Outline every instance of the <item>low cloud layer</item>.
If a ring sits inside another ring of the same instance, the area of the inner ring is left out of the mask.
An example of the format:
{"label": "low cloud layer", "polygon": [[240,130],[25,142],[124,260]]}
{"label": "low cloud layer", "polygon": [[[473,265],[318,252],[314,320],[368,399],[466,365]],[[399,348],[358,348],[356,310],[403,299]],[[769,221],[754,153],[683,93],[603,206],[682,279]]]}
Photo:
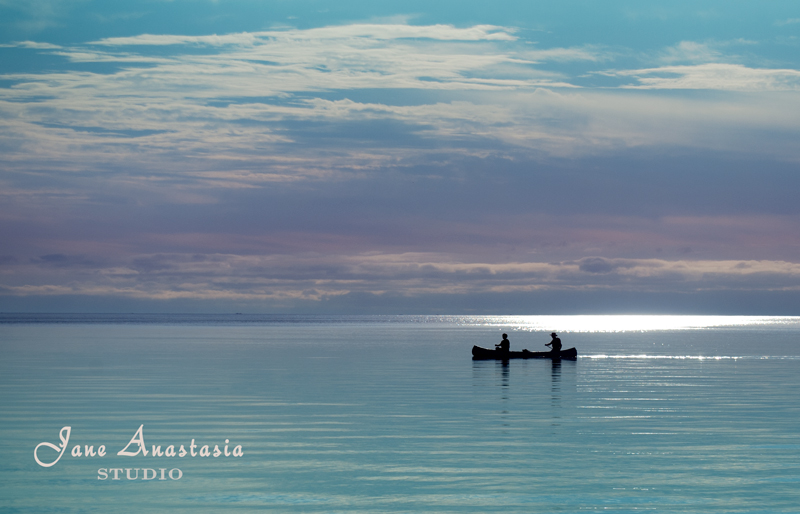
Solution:
{"label": "low cloud layer", "polygon": [[782,261],[708,261],[641,259],[611,259],[589,257],[576,261],[543,263],[539,262],[508,262],[500,264],[456,261],[456,256],[436,254],[382,254],[333,255],[305,254],[261,256],[160,254],[132,256],[117,262],[93,262],[90,257],[71,255],[48,255],[25,262],[7,262],[1,265],[5,277],[4,294],[20,296],[43,295],[103,296],[153,300],[189,299],[222,301],[227,300],[283,308],[355,294],[400,296],[411,298],[433,295],[457,295],[474,296],[513,293],[570,291],[579,292],[611,290],[638,293],[690,293],[716,291],[755,292],[800,292],[800,264]]}

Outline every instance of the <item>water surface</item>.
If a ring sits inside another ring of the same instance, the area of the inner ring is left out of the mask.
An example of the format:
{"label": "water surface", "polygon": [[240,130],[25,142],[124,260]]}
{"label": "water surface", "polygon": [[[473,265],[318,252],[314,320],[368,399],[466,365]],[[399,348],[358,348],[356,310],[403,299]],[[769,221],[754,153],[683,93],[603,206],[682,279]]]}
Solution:
{"label": "water surface", "polygon": [[[800,322],[799,318],[655,317],[373,317],[0,315],[0,512],[234,512],[562,512],[655,510],[661,512],[796,512],[800,501]],[[577,361],[471,361],[471,345],[492,346],[507,331],[514,349],[543,350],[551,330],[558,330],[565,346],[579,348]],[[189,457],[117,456],[142,424],[146,445],[182,445],[242,445],[243,457]],[[42,468],[33,459],[33,449],[42,441],[57,443],[60,428],[71,426],[69,450],[76,444],[109,447],[106,457],[72,457],[68,451],[54,467]],[[99,468],[181,469],[181,480],[97,480]]]}

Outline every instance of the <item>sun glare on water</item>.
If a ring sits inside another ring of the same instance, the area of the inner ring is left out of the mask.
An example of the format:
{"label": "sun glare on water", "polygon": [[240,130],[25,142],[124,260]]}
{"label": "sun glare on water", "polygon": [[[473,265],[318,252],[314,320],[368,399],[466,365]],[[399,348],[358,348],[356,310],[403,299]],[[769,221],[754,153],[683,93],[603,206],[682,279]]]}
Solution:
{"label": "sun glare on water", "polygon": [[721,327],[757,327],[770,326],[775,327],[800,325],[800,317],[760,316],[697,316],[675,315],[553,315],[551,316],[495,316],[482,318],[481,324],[492,326],[496,325],[511,326],[519,330],[538,331],[581,332],[636,332],[699,329]]}

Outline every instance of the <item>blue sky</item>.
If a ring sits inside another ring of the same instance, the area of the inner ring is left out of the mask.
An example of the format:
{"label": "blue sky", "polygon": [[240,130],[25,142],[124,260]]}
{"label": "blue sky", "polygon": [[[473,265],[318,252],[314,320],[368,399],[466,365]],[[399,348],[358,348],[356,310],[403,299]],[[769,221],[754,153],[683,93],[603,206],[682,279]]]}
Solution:
{"label": "blue sky", "polygon": [[0,310],[411,313],[568,313],[647,312],[799,314],[800,296],[800,5],[795,2],[521,2],[374,2],[136,1],[124,3],[58,0],[0,2]]}

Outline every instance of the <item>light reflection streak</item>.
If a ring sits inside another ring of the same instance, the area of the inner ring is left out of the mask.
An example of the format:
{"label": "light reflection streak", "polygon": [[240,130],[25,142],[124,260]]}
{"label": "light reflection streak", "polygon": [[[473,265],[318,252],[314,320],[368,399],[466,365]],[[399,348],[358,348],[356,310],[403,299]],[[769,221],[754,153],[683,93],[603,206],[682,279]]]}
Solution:
{"label": "light reflection streak", "polygon": [[799,360],[800,356],[709,356],[687,355],[656,355],[646,354],[624,355],[591,354],[589,355],[579,355],[578,358],[585,359],[628,359],[632,360],[636,359],[647,360],[714,360],[718,361],[723,360],[783,360]]}
{"label": "light reflection streak", "polygon": [[726,327],[755,327],[762,328],[766,326],[787,328],[800,326],[800,317],[782,316],[702,316],[680,315],[556,315],[544,316],[501,316],[469,317],[473,323],[485,326],[509,326],[518,330],[537,331],[580,332],[638,332],[680,330],[693,330]]}

